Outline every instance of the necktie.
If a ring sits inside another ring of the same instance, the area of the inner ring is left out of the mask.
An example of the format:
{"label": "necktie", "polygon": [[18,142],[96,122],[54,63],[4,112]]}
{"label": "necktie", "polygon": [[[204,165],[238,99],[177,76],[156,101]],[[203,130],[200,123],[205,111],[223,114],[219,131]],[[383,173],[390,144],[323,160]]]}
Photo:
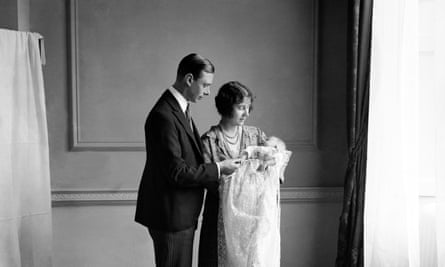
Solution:
{"label": "necktie", "polygon": [[186,118],[190,126],[190,128],[192,131],[193,133],[192,118],[191,120],[190,109],[190,104],[188,104],[185,112]]}

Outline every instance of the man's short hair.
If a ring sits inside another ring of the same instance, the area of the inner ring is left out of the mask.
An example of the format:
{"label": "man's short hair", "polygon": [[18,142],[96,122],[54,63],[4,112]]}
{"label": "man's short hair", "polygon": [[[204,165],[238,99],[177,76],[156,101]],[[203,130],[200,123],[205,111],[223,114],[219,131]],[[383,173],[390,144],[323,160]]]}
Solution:
{"label": "man's short hair", "polygon": [[250,89],[246,86],[237,81],[231,81],[224,84],[219,90],[215,98],[215,102],[218,113],[223,117],[227,117],[228,118],[232,117],[234,105],[242,103],[243,99],[246,97],[250,98],[251,104],[249,111],[251,111],[253,107],[253,103],[254,97]]}
{"label": "man's short hair", "polygon": [[180,78],[186,77],[184,76],[189,73],[193,74],[193,79],[196,80],[200,78],[202,70],[203,71],[209,73],[213,73],[215,72],[215,68],[213,64],[208,59],[201,56],[195,53],[193,53],[184,57],[180,62],[178,66],[177,73],[177,77]]}

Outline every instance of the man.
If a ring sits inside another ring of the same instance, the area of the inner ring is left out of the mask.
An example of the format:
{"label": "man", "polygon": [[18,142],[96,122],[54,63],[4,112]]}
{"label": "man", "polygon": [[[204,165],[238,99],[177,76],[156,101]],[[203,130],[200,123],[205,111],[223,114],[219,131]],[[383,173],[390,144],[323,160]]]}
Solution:
{"label": "man", "polygon": [[201,99],[208,94],[214,77],[214,67],[210,61],[197,54],[190,54],[182,59],[178,67],[176,80],[172,87],[168,88],[159,99],[149,114],[145,124],[146,163],[139,189],[136,211],[135,220],[148,228],[154,244],[156,266],[179,266],[190,267],[192,263],[193,240],[202,204],[205,187],[214,187],[218,182],[219,176],[223,174],[230,174],[240,166],[240,160],[232,159],[216,163],[204,164],[200,136],[196,127],[189,115],[189,105]]}

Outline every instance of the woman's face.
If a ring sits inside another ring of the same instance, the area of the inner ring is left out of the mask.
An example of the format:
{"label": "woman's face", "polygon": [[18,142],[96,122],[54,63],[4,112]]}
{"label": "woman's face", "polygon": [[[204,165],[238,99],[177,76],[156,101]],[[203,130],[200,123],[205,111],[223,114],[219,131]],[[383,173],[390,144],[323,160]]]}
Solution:
{"label": "woman's face", "polygon": [[235,104],[233,107],[232,117],[228,118],[229,122],[233,125],[243,125],[247,118],[248,118],[251,106],[251,99],[248,97],[244,97],[242,102],[238,104]]}

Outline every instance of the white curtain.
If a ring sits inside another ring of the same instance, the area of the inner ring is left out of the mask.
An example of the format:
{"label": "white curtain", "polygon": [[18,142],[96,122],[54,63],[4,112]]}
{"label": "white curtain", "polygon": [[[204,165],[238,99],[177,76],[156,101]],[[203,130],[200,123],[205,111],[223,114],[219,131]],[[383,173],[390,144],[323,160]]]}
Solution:
{"label": "white curtain", "polygon": [[369,122],[367,171],[365,203],[364,252],[365,266],[374,267],[386,266],[395,267],[408,267],[419,266],[418,192],[419,144],[418,65],[418,0],[374,0],[372,37]]}
{"label": "white curtain", "polygon": [[47,126],[45,104],[42,69],[39,51],[39,34],[13,31],[0,29],[0,266],[10,267],[21,266],[39,266],[46,267],[51,266],[52,241],[51,226],[51,207],[49,161]]}
{"label": "white curtain", "polygon": [[433,88],[434,92],[432,100],[432,105],[434,108],[434,122],[429,130],[430,136],[434,141],[433,145],[434,151],[434,172],[436,188],[436,222],[437,244],[437,261],[439,267],[445,266],[445,20],[444,16],[445,8],[445,1],[441,0],[436,0],[433,7],[434,13],[434,38],[433,55],[434,69]]}

